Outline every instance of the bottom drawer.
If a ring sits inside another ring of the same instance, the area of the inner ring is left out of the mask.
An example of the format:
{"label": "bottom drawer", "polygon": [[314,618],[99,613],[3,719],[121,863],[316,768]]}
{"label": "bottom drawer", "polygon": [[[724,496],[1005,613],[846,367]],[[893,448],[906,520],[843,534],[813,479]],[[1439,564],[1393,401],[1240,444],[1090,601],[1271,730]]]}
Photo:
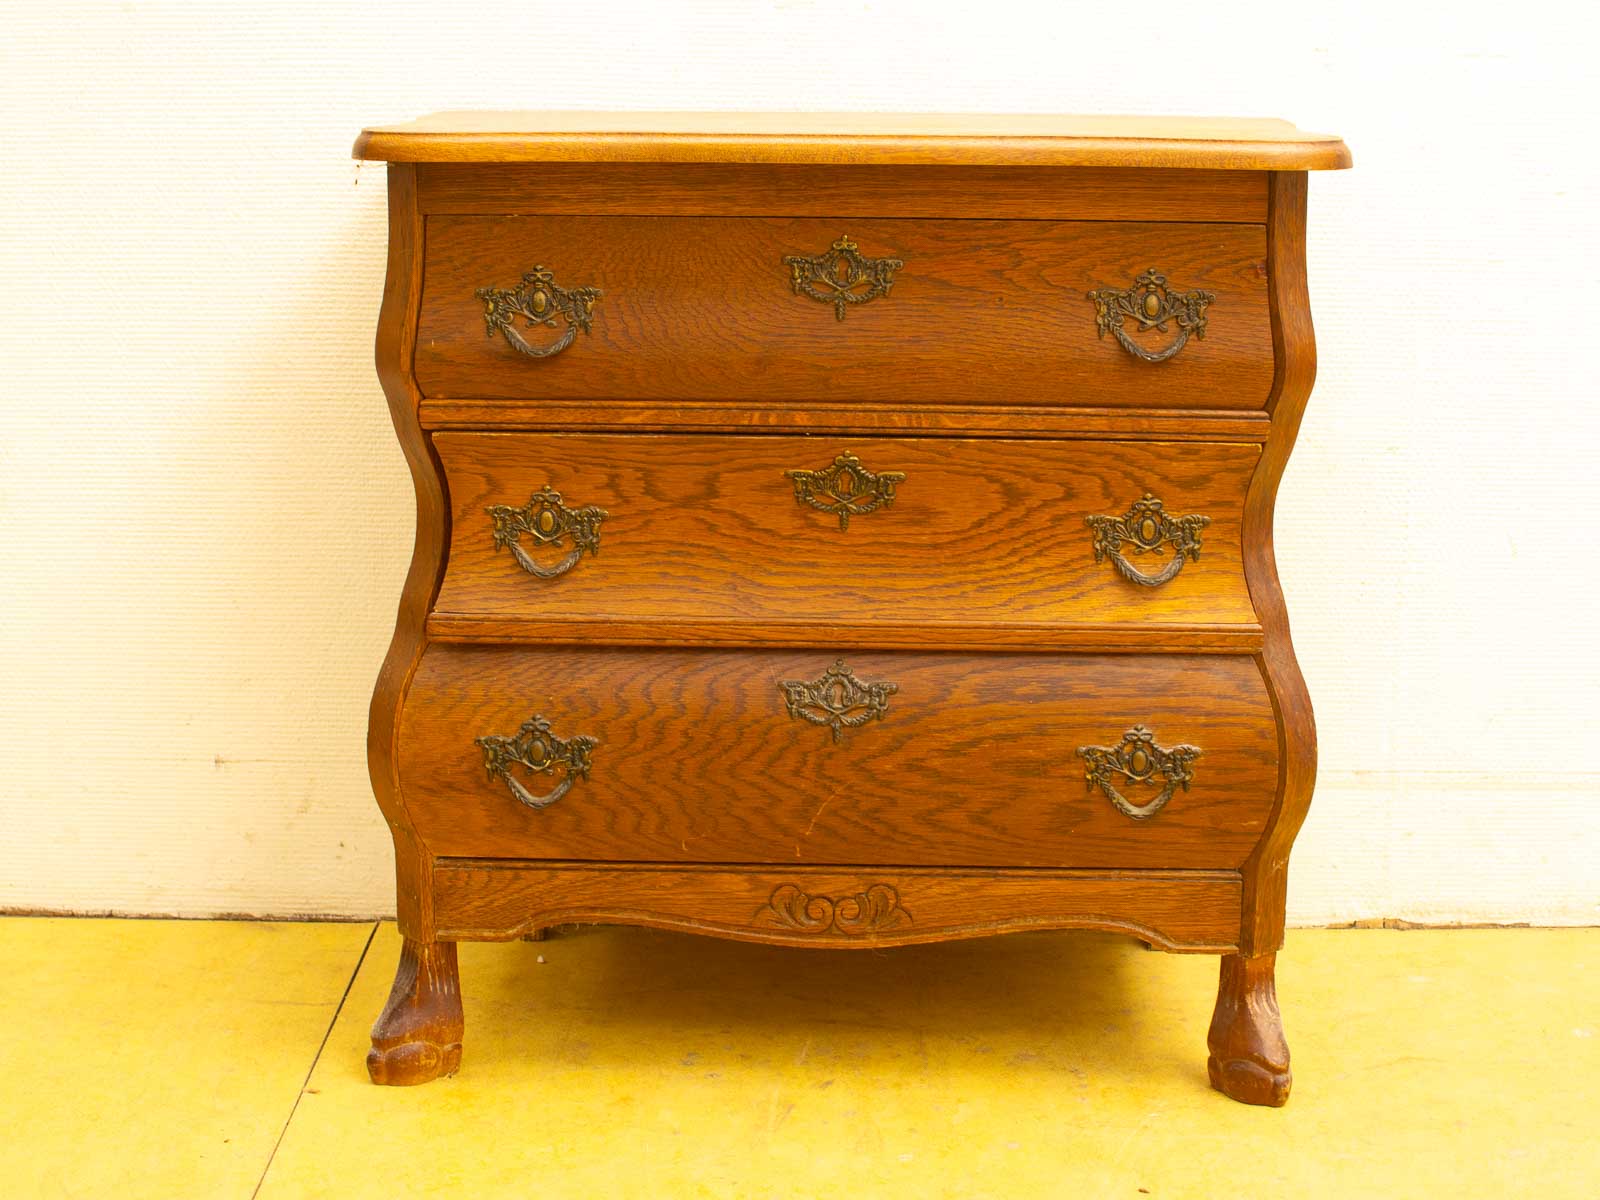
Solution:
{"label": "bottom drawer", "polygon": [[433,645],[425,654],[404,703],[399,742],[400,790],[409,815],[431,853],[442,856],[636,862],[1238,868],[1265,829],[1277,788],[1278,746],[1271,703],[1254,659],[1241,656],[1126,656],[867,652],[841,663],[819,651],[520,648]]}

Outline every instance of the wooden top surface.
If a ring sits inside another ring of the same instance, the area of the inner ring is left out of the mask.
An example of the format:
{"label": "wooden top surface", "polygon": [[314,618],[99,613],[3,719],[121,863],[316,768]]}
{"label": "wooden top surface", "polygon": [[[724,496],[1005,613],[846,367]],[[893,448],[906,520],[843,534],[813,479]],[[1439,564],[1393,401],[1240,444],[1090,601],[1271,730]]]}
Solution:
{"label": "wooden top surface", "polygon": [[523,111],[519,112],[442,112],[403,124],[368,127],[355,141],[354,158],[400,162],[647,162],[1142,167],[1265,170],[1337,169],[1351,166],[1349,151],[1338,137],[1301,131],[1288,122],[1266,119],[1028,114],[979,114]]}

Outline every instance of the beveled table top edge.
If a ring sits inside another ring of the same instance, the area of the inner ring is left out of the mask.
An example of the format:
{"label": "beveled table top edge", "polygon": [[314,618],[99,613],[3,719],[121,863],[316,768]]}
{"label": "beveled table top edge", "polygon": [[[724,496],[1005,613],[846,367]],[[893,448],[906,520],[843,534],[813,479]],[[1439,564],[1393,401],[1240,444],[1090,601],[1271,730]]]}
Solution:
{"label": "beveled table top edge", "polygon": [[436,113],[408,123],[368,126],[357,139],[352,152],[357,159],[399,162],[673,162],[677,163],[1061,166],[1267,170],[1336,170],[1352,165],[1349,151],[1338,137],[1302,131],[1284,120],[1235,118],[1030,114],[551,112]]}

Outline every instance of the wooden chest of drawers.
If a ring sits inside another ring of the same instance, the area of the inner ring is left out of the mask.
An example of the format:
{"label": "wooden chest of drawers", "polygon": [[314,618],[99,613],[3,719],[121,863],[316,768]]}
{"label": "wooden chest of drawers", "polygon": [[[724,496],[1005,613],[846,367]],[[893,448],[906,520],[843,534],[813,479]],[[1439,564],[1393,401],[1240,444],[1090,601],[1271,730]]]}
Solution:
{"label": "wooden chest of drawers", "polygon": [[1282,1104],[1291,1076],[1273,988],[1289,849],[1311,799],[1315,736],[1272,559],[1272,503],[1315,372],[1303,263],[1306,171],[1349,165],[1342,142],[1270,122],[1089,118],[547,113],[444,115],[362,133],[356,156],[389,161],[390,255],[376,361],[419,497],[416,553],[370,713],[369,759],[376,795],[395,837],[403,955],[367,1061],[375,1082],[418,1083],[458,1069],[463,1031],[454,942],[518,937],[567,921],[636,923],[804,947],[873,947],[1046,928],[1116,929],[1162,948],[1223,955],[1208,1065],[1213,1086],[1244,1102]]}

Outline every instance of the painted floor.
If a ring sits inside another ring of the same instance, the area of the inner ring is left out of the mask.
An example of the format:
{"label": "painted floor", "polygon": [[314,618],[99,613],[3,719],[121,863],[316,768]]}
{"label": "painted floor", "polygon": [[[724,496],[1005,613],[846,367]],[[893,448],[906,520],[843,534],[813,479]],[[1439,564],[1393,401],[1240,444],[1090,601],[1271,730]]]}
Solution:
{"label": "painted floor", "polygon": [[1294,1062],[1295,1092],[1283,1111],[1238,1106],[1207,1088],[1203,1049],[1216,973],[1215,959],[1154,953],[1113,935],[1051,933],[878,952],[792,951],[634,929],[561,930],[545,943],[469,944],[460,951],[468,1036],[461,1074],[418,1089],[377,1089],[365,1081],[366,1032],[386,995],[399,945],[392,925],[1,919],[0,1197],[249,1198],[469,1196],[563,1198],[1018,1198],[1585,1197],[1600,1193],[1600,930],[1294,931],[1279,961],[1278,980]]}

